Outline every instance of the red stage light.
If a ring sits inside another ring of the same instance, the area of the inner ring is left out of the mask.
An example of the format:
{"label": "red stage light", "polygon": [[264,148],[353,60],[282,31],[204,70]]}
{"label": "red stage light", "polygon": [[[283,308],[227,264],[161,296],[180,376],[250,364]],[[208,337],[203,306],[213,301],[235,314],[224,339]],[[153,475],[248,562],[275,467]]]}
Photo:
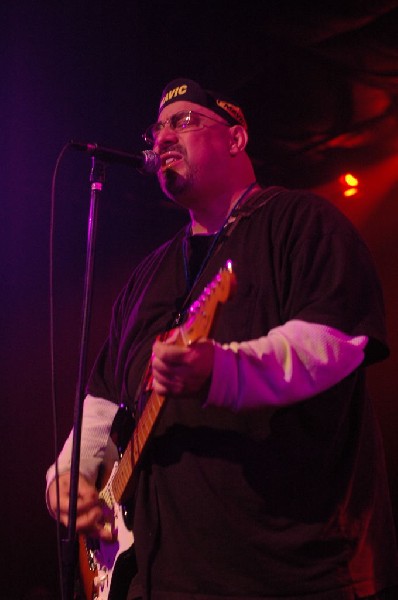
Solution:
{"label": "red stage light", "polygon": [[348,198],[358,194],[359,192],[359,180],[356,176],[351,173],[346,173],[339,178],[340,183],[342,187],[342,193],[344,197]]}

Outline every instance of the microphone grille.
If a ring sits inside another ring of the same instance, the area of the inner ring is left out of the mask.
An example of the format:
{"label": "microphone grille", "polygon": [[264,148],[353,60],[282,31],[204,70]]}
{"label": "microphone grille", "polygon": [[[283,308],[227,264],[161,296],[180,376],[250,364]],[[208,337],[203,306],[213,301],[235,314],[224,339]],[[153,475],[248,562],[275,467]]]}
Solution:
{"label": "microphone grille", "polygon": [[142,169],[145,172],[150,174],[155,173],[159,170],[161,163],[159,154],[156,153],[152,150],[144,150],[143,153],[144,159],[144,163]]}

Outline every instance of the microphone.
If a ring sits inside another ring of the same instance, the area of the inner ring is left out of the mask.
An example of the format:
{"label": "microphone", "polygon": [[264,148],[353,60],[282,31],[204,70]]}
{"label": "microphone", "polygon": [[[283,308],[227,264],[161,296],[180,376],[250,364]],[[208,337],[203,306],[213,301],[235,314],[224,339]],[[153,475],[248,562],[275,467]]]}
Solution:
{"label": "microphone", "polygon": [[152,174],[157,172],[160,167],[160,156],[152,150],[145,150],[137,154],[131,154],[120,150],[104,147],[97,144],[86,143],[82,143],[71,140],[70,145],[73,149],[85,152],[92,156],[97,157],[105,162],[124,164],[135,168],[144,173]]}

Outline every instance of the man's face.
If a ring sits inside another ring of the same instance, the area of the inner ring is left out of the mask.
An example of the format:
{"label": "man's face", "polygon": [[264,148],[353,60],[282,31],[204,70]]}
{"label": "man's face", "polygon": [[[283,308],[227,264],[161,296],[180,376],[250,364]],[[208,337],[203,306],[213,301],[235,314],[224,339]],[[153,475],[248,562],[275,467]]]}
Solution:
{"label": "man's face", "polygon": [[178,101],[164,108],[160,114],[158,121],[163,123],[181,111],[193,111],[192,119],[186,127],[173,129],[168,122],[158,131],[153,148],[161,156],[161,167],[158,173],[158,178],[163,192],[170,198],[182,203],[198,197],[222,183],[221,179],[226,175],[226,162],[229,157],[230,127],[220,116],[206,108],[191,102]]}

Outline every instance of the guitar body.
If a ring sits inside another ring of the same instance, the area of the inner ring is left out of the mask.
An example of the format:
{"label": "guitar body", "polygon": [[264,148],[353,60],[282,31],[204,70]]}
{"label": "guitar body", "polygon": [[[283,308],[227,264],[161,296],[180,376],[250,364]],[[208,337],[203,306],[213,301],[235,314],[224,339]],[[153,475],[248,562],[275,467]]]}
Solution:
{"label": "guitar body", "polygon": [[[134,573],[134,552],[133,545],[134,539],[132,531],[127,527],[124,508],[114,500],[110,507],[108,497],[104,509],[107,524],[117,535],[115,542],[109,543],[83,535],[79,536],[79,555],[80,573],[86,600],[110,600],[122,597],[119,589],[122,585],[128,589],[128,585]],[[108,495],[109,488],[118,468],[118,463],[116,462],[106,486],[99,494],[100,498]],[[113,576],[117,570],[118,576],[114,581]],[[112,589],[117,585],[118,591]]]}
{"label": "guitar body", "polygon": [[[130,438],[126,449],[119,462],[115,462],[107,483],[98,495],[103,503],[106,523],[118,535],[115,543],[105,543],[101,541],[80,536],[79,547],[80,574],[86,600],[119,600],[126,596],[129,584],[136,568],[132,531],[126,526],[123,505],[134,496],[137,468],[152,430],[158,418],[166,399],[155,392],[152,388],[151,362],[145,372],[140,392],[146,396],[146,404]],[[235,277],[229,260],[189,309],[186,321],[178,329],[175,344],[187,346],[201,338],[208,337],[218,305],[228,299],[235,286]],[[164,341],[171,332],[166,332],[160,337]]]}

